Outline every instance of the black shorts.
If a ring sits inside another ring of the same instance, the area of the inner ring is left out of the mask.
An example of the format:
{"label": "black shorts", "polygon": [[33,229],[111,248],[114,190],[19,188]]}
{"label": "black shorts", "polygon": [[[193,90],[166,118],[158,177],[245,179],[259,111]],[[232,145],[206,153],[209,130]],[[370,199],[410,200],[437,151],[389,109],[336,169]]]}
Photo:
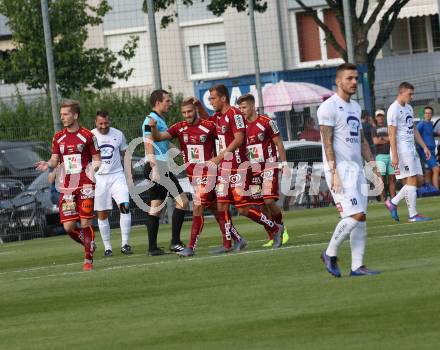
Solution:
{"label": "black shorts", "polygon": [[[150,200],[165,200],[169,196],[175,198],[184,192],[183,190],[174,174],[170,171],[166,162],[157,161],[157,165],[160,178],[157,182],[153,182],[154,185],[147,190],[148,195]],[[150,180],[151,167],[149,163],[146,163],[144,167],[144,175],[147,180]]]}

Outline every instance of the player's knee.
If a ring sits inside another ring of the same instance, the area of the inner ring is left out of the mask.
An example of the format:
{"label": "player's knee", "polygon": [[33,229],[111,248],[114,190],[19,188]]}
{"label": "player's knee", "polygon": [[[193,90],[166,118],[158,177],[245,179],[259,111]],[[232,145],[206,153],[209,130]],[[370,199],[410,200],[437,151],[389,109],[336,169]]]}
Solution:
{"label": "player's knee", "polygon": [[130,212],[130,207],[128,202],[124,202],[119,205],[119,207],[120,213],[125,214],[131,213]]}
{"label": "player's knee", "polygon": [[237,208],[239,214],[245,216],[247,216],[249,212],[249,208],[247,207],[239,207],[241,208]]}

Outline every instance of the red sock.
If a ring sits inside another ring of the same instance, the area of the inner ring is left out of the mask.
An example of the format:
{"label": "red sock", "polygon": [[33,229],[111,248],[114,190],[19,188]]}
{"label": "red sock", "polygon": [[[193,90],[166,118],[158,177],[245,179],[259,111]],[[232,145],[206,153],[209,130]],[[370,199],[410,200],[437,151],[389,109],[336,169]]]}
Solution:
{"label": "red sock", "polygon": [[82,245],[84,245],[83,235],[82,234],[79,230],[75,228],[75,229],[71,230],[73,231],[68,232],[68,234],[73,240]]}
{"label": "red sock", "polygon": [[223,247],[229,249],[232,247],[231,235],[230,230],[231,223],[229,219],[229,216],[227,212],[218,212],[217,216],[217,220],[222,234],[223,242]]}
{"label": "red sock", "polygon": [[84,233],[84,247],[85,259],[89,260],[93,260],[93,244],[94,232],[92,226],[88,226],[90,227],[82,228],[83,235]]}
{"label": "red sock", "polygon": [[271,220],[266,217],[262,212],[252,208],[248,210],[248,215],[246,216],[255,222],[261,225],[263,225],[267,232],[270,233],[270,236],[274,236],[273,235],[278,229],[278,228],[274,221]]}
{"label": "red sock", "polygon": [[198,240],[203,229],[204,224],[204,220],[203,216],[193,216],[193,221],[192,225],[191,236],[189,244],[189,248],[195,250],[198,242]]}
{"label": "red sock", "polygon": [[283,223],[283,218],[281,210],[278,214],[273,215],[272,220],[276,223],[280,224],[281,226]]}

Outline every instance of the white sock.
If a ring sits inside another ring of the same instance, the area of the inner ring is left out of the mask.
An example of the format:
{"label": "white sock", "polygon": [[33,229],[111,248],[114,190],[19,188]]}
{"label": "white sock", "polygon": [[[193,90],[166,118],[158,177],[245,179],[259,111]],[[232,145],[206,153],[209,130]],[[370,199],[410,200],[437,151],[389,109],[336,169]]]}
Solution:
{"label": "white sock", "polygon": [[326,253],[329,256],[337,256],[337,252],[339,247],[343,242],[343,241],[347,239],[352,231],[357,225],[359,222],[351,217],[346,217],[341,220],[336,227],[332,237],[329,243]]}
{"label": "white sock", "polygon": [[401,189],[396,195],[396,196],[391,199],[391,203],[397,206],[401,200],[405,197],[408,186],[406,185],[401,188]]}
{"label": "white sock", "polygon": [[120,213],[120,224],[121,234],[122,240],[121,247],[127,244],[128,244],[129,237],[131,226],[131,213],[127,213],[127,214]]}
{"label": "white sock", "polygon": [[351,268],[353,272],[363,265],[363,258],[365,250],[366,234],[366,223],[367,222],[363,221],[358,223],[352,231],[350,235],[350,240],[352,259],[352,264]]}
{"label": "white sock", "polygon": [[417,194],[416,190],[416,186],[414,186],[406,185],[406,189],[407,188],[405,197],[409,213],[409,217],[412,217],[418,214],[417,212],[416,205]]}
{"label": "white sock", "polygon": [[102,220],[98,219],[98,225],[100,233],[104,246],[105,250],[112,250],[112,248],[110,238],[110,227],[108,219]]}

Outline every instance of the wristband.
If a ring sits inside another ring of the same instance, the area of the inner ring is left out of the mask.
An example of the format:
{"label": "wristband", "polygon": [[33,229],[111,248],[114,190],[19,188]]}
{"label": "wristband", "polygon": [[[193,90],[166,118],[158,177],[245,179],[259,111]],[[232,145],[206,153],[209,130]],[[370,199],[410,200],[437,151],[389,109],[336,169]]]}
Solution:
{"label": "wristband", "polygon": [[283,168],[285,166],[288,167],[288,162],[286,161],[284,161],[281,163]]}

